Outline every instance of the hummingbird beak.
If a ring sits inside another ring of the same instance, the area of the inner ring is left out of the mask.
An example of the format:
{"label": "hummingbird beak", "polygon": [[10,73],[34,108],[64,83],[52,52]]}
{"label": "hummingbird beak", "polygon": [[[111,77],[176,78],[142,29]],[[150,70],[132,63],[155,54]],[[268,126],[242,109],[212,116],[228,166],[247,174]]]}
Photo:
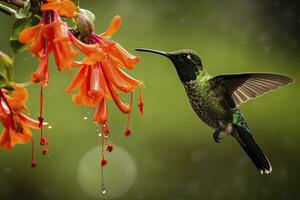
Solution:
{"label": "hummingbird beak", "polygon": [[157,54],[170,58],[170,54],[169,53],[157,50],[148,49],[144,48],[137,48],[134,50],[144,52],[148,52]]}

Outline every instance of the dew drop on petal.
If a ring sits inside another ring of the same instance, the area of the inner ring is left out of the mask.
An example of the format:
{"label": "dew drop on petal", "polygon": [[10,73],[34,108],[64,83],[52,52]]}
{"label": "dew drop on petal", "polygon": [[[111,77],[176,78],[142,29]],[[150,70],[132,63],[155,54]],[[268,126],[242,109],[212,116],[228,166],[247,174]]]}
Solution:
{"label": "dew drop on petal", "polygon": [[89,118],[86,116],[82,119],[87,120]]}

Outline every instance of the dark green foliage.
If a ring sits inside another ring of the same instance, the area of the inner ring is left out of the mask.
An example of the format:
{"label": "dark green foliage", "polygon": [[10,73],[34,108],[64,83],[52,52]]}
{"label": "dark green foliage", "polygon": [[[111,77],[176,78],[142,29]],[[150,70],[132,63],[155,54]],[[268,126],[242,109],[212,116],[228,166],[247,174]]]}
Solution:
{"label": "dark green foliage", "polygon": [[11,58],[7,55],[4,53],[0,51],[0,88],[5,88],[10,89],[10,83],[12,79],[13,73],[13,62]]}
{"label": "dark green foliage", "polygon": [[40,19],[38,15],[34,15],[34,14],[30,16],[30,17],[22,19],[19,19],[14,23],[12,33],[10,37],[10,45],[14,53],[16,54],[24,50],[25,48],[25,44],[23,44],[18,41],[18,37],[21,31],[24,29],[32,26],[38,24]]}

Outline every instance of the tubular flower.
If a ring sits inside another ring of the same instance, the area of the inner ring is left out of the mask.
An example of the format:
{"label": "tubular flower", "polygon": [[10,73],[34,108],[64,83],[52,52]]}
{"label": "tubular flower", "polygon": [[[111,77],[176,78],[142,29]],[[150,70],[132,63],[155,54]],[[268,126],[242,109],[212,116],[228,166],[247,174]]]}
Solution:
{"label": "tubular flower", "polygon": [[[133,69],[135,64],[139,61],[139,58],[130,54],[122,47],[114,41],[109,39],[120,27],[121,19],[118,15],[112,21],[107,30],[103,34],[99,35],[92,33],[89,38],[89,44],[86,44],[78,40],[73,36],[70,37],[74,45],[84,53],[86,54],[86,58],[79,62],[74,62],[75,66],[80,66],[80,68],[74,79],[66,89],[66,92],[70,92],[75,89],[79,88],[76,94],[73,95],[72,99],[75,104],[89,106],[95,109],[93,120],[102,126],[102,166],[105,166],[107,162],[104,158],[104,140],[106,141],[107,149],[108,153],[112,151],[113,147],[107,143],[109,132],[107,125],[108,116],[107,103],[107,99],[113,99],[118,108],[125,114],[128,114],[128,120],[126,129],[124,133],[128,137],[131,132],[129,128],[130,117],[130,113],[132,109],[133,96],[132,94],[133,90],[142,85],[143,82],[135,79],[125,73],[121,68]],[[123,102],[120,98],[120,92],[126,93],[130,93],[130,103],[128,104]]]}
{"label": "tubular flower", "polygon": [[[21,112],[23,110],[28,111],[28,110],[25,104],[28,98],[28,94],[26,89],[14,83],[12,85],[13,89],[14,89],[10,96],[5,89],[1,88],[0,91],[0,121],[3,125],[3,129],[0,138],[0,146],[6,149],[11,149],[17,144],[24,144],[29,142],[33,142],[33,138],[30,129],[40,129],[40,122],[29,117]],[[32,154],[32,167],[37,166],[34,158],[34,148]],[[43,123],[44,126],[48,123]]]}
{"label": "tubular flower", "polygon": [[19,37],[19,41],[23,43],[30,43],[28,46],[28,50],[32,52],[36,56],[40,59],[40,64],[37,70],[33,73],[32,77],[32,81],[37,83],[40,82],[46,86],[49,80],[49,75],[48,58],[50,53],[53,52],[56,64],[59,70],[62,70],[71,66],[73,60],[77,55],[76,51],[72,48],[72,43],[69,37],[69,32],[68,28],[67,23],[62,21],[60,17],[56,11],[44,11],[40,23],[32,27],[25,29],[20,33]]}
{"label": "tubular flower", "polygon": [[37,25],[24,29],[20,34],[18,39],[22,43],[28,43],[28,50],[32,52],[35,56],[39,58],[40,62],[37,70],[33,73],[31,78],[33,82],[37,83],[41,83],[40,100],[40,114],[39,118],[40,128],[40,136],[41,134],[40,143],[43,146],[47,146],[47,141],[44,140],[42,127],[43,121],[43,106],[44,102],[43,97],[43,87],[47,85],[49,80],[49,66],[48,62],[49,58],[49,54],[53,52],[53,53],[58,70],[69,69],[73,63],[73,59],[77,56],[77,52],[73,48],[69,35],[70,32],[67,23],[61,20],[60,15],[68,17],[72,17],[76,16],[75,6],[73,2],[69,0],[49,0],[41,6],[42,14],[41,20]]}

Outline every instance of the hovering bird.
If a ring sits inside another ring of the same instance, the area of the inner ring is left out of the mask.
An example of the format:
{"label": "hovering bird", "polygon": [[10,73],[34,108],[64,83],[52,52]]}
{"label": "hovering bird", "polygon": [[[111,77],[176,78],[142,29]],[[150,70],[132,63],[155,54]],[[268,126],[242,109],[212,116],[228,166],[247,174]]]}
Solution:
{"label": "hovering bird", "polygon": [[214,129],[213,138],[219,144],[221,137],[221,133],[232,135],[237,141],[248,155],[261,174],[270,174],[272,170],[269,160],[256,143],[253,137],[245,119],[239,107],[242,103],[275,89],[288,85],[294,81],[292,78],[283,75],[263,73],[250,73],[232,74],[220,75],[212,78],[204,69],[200,57],[194,51],[187,49],[171,52],[166,52],[142,48],[138,48],[137,51],[149,52],[161,55],[170,59],[174,65],[188,97],[192,107],[202,121]]}

